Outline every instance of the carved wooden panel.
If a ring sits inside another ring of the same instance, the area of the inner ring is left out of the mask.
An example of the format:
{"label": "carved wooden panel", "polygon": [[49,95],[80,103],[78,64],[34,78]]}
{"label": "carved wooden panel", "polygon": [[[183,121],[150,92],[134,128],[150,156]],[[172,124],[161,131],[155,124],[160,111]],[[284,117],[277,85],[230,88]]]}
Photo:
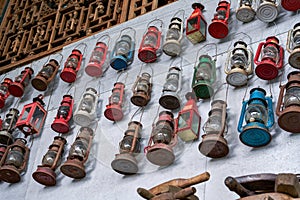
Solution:
{"label": "carved wooden panel", "polygon": [[0,74],[7,71],[59,50],[65,45],[105,29],[156,9],[177,0],[79,0],[11,0],[9,4],[3,20],[0,27]]}

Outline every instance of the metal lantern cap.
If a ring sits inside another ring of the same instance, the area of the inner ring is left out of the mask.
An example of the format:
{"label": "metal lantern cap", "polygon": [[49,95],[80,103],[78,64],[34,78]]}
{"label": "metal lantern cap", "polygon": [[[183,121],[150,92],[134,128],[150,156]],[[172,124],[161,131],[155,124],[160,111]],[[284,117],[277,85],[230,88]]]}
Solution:
{"label": "metal lantern cap", "polygon": [[246,47],[246,49],[248,45],[243,41],[239,40],[240,41],[236,41],[233,46],[235,47],[239,44],[240,44]]}
{"label": "metal lantern cap", "polygon": [[195,9],[199,8],[201,11],[205,9],[205,6],[203,4],[199,3],[193,3],[192,6],[193,9]]}
{"label": "metal lantern cap", "polygon": [[266,42],[268,43],[271,42],[275,44],[279,44],[279,39],[275,36],[270,36],[266,38]]}
{"label": "metal lantern cap", "polygon": [[267,106],[267,102],[265,101],[266,91],[262,88],[254,88],[250,90],[250,98],[248,104],[252,102],[251,101],[259,99],[259,100],[263,100],[262,101],[265,105],[266,106]]}

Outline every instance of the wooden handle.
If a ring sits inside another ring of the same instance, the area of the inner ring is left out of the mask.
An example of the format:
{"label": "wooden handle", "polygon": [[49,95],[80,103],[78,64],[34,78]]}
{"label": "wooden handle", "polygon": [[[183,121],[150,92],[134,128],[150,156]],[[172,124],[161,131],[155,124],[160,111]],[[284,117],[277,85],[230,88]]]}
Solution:
{"label": "wooden handle", "polygon": [[235,178],[231,177],[227,177],[225,180],[225,184],[229,189],[229,190],[234,192],[236,193],[241,197],[245,197],[250,196],[255,194],[254,192],[247,189],[238,182]]}
{"label": "wooden handle", "polygon": [[185,199],[191,195],[195,194],[196,190],[194,187],[189,187],[184,189],[183,189],[176,193],[175,192],[174,198],[177,199]]}
{"label": "wooden handle", "polygon": [[154,197],[155,197],[155,195],[151,193],[151,192],[146,189],[142,188],[138,188],[137,191],[140,196],[146,199],[150,199]]}

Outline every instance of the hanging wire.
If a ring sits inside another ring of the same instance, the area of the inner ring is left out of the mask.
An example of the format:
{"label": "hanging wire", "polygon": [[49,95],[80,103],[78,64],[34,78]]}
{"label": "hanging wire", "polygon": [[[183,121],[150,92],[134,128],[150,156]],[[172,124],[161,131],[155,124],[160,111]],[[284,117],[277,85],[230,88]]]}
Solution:
{"label": "hanging wire", "polygon": [[126,71],[125,70],[124,68],[123,70],[119,71],[120,73],[117,77],[116,81],[117,83],[122,74],[126,73],[126,76],[124,80],[124,85],[126,83],[128,76],[128,72]]}
{"label": "hanging wire", "polygon": [[82,54],[85,54],[87,48],[87,44],[82,42],[83,43],[80,43],[73,48],[76,49],[81,45],[84,45],[84,49]]}

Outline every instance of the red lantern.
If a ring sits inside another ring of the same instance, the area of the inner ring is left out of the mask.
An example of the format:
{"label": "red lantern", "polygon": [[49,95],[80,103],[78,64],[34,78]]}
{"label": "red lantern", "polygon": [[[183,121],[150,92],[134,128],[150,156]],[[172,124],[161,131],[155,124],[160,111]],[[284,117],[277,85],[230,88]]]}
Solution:
{"label": "red lantern", "polygon": [[10,94],[16,97],[22,97],[24,93],[25,87],[28,85],[32,75],[34,72],[32,68],[28,67],[26,67],[21,73],[20,75],[16,77],[14,82],[10,85],[8,89]]}
{"label": "red lantern", "polygon": [[83,55],[80,50],[77,49],[73,49],[71,54],[69,56],[64,65],[64,68],[60,75],[61,79],[66,82],[69,83],[73,83],[76,79],[77,74],[81,66],[82,59]]}
{"label": "red lantern", "polygon": [[222,0],[218,3],[218,7],[216,9],[216,13],[214,14],[214,18],[212,19],[212,23],[209,25],[208,30],[211,36],[215,38],[220,39],[225,38],[228,34],[229,30],[228,29],[228,21],[230,14],[230,3],[226,1]]}
{"label": "red lantern", "polygon": [[[261,42],[259,45],[255,55],[254,62],[257,66],[255,70],[256,73],[258,77],[264,80],[271,80],[277,77],[278,73],[278,69],[279,70],[283,67],[284,53],[284,49],[279,45],[279,41],[277,37],[273,36],[271,36],[266,39],[266,42]],[[259,58],[261,52],[261,59],[259,62]]]}
{"label": "red lantern", "polygon": [[8,146],[0,143],[0,162],[2,158],[6,151],[7,147]]}
{"label": "red lantern", "polygon": [[0,85],[0,109],[4,107],[6,99],[7,99],[10,94],[8,89],[12,82],[13,81],[9,78],[5,78],[3,82]]}
{"label": "red lantern", "polygon": [[25,135],[25,138],[26,136],[35,134],[39,135],[40,132],[44,124],[46,118],[47,112],[43,107],[45,105],[42,99],[43,99],[43,95],[40,94],[39,96],[34,98],[32,103],[28,104],[24,106],[20,116],[19,116],[18,120],[16,124],[16,128],[20,129]]}
{"label": "red lantern", "polygon": [[[138,57],[142,62],[149,63],[155,62],[157,59],[162,53],[161,46],[161,42],[162,32],[155,26],[149,26],[151,22],[148,24],[148,28],[147,31],[144,35],[139,49],[138,56]],[[157,20],[153,20],[152,22],[155,21]]]}
{"label": "red lantern", "polygon": [[194,44],[201,42],[206,40],[206,35],[207,23],[202,13],[205,7],[200,3],[194,3],[193,2],[192,7],[194,10],[192,14],[187,21],[186,28],[186,35],[189,40]]}
{"label": "red lantern", "polygon": [[51,125],[51,128],[55,131],[59,133],[68,133],[70,129],[69,122],[70,121],[72,117],[74,101],[72,96],[70,95],[64,95],[56,116],[55,119]]}
{"label": "red lantern", "polygon": [[179,113],[177,120],[177,135],[184,141],[189,141],[198,139],[199,135],[201,120],[201,118],[199,114],[197,105],[196,104],[196,100],[197,98],[194,93],[190,92],[186,94],[186,99],[188,100],[184,107]]}
{"label": "red lantern", "polygon": [[298,0],[281,0],[281,5],[285,10],[292,11],[296,11],[300,9],[300,1]]}
{"label": "red lantern", "polygon": [[85,71],[89,76],[94,77],[99,77],[102,75],[103,71],[103,67],[106,61],[106,59],[108,51],[108,42],[98,41],[102,38],[106,37],[110,38],[109,37],[108,35],[103,35],[105,36],[100,37],[97,42],[95,47],[91,55],[89,62],[86,67],[85,70]]}
{"label": "red lantern", "polygon": [[120,82],[116,82],[114,85],[114,87],[112,90],[112,94],[109,98],[109,103],[110,104],[106,105],[106,109],[104,112],[105,117],[110,120],[113,121],[118,121],[122,120],[123,116],[122,106],[123,102],[124,90],[125,86],[124,84]]}

